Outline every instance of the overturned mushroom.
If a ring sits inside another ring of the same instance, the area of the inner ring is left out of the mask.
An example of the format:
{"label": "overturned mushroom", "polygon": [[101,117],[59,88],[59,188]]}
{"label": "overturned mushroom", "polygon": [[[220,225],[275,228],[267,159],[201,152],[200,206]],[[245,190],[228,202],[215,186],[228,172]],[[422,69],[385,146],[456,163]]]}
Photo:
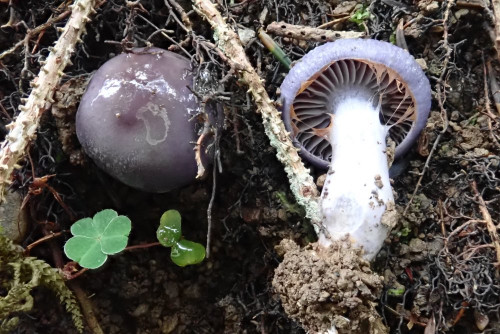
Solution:
{"label": "overturned mushroom", "polygon": [[364,249],[365,258],[372,259],[380,249],[392,226],[381,218],[387,209],[395,206],[388,173],[387,142],[389,137],[395,144],[395,156],[399,155],[408,150],[424,126],[430,109],[431,97],[428,79],[412,56],[402,49],[388,43],[374,40],[346,39],[322,45],[307,54],[293,67],[281,86],[282,112],[285,125],[290,132],[295,144],[300,147],[302,156],[316,166],[329,168],[321,198],[321,209],[326,230],[318,236],[320,244],[327,246],[334,240],[338,240],[348,236],[355,245]]}
{"label": "overturned mushroom", "polygon": [[94,75],[81,101],[76,118],[77,135],[85,151],[101,169],[129,186],[151,192],[165,192],[192,182],[197,174],[197,166],[193,149],[196,142],[195,122],[190,120],[201,110],[198,101],[189,88],[193,86],[190,60],[171,52],[155,48],[147,50],[137,50],[133,53],[119,55],[106,62]]}

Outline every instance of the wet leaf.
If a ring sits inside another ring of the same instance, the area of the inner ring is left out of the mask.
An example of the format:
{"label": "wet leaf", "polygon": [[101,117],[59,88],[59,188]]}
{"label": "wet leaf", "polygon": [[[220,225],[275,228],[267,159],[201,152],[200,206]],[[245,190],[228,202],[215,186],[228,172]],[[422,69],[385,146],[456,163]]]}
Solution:
{"label": "wet leaf", "polygon": [[171,258],[174,263],[179,266],[183,267],[189,265],[197,264],[203,261],[205,257],[205,250],[204,246],[198,243],[190,241],[183,239],[178,242],[172,247],[171,252]]}
{"label": "wet leaf", "polygon": [[180,213],[176,210],[169,210],[164,213],[160,219],[160,225],[157,231],[157,238],[162,245],[166,247],[172,247],[181,237],[181,217]]}

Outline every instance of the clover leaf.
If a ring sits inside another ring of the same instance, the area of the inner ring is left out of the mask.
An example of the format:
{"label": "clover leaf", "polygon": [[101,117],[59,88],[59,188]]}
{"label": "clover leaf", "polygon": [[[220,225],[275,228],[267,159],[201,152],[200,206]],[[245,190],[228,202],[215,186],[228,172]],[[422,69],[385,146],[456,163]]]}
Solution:
{"label": "clover leaf", "polygon": [[122,251],[127,245],[129,236],[131,229],[131,222],[129,218],[125,216],[119,216],[115,210],[107,209],[96,213],[93,218],[84,218],[74,223],[71,227],[71,232],[74,236],[68,240],[64,247],[64,251],[67,257],[79,263],[80,267],[95,269],[103,265],[109,255],[115,254]]}

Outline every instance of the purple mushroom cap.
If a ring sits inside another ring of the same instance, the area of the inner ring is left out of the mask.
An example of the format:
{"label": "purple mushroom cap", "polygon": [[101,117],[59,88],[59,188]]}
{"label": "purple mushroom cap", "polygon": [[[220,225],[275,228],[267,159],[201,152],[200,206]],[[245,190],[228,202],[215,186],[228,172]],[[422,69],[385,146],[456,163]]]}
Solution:
{"label": "purple mushroom cap", "polygon": [[78,138],[85,151],[99,167],[115,178],[132,187],[149,192],[165,192],[188,184],[195,179],[197,172],[194,147],[197,137],[195,130],[195,122],[189,120],[199,112],[199,103],[188,87],[193,85],[190,60],[171,52],[156,48],[145,50],[137,50],[133,53],[121,54],[104,63],[93,76],[81,101],[76,117],[76,129]]}
{"label": "purple mushroom cap", "polygon": [[382,123],[390,126],[389,135],[396,143],[396,157],[408,150],[426,124],[431,105],[431,93],[429,81],[415,59],[406,51],[389,43],[370,39],[345,39],[324,44],[314,49],[307,54],[292,68],[280,87],[282,107],[282,116],[286,128],[290,132],[295,145],[301,149],[301,155],[317,167],[327,169],[333,153],[326,134],[334,118],[335,105],[339,99],[349,95],[348,91],[358,91],[354,94],[363,95],[377,103],[381,103],[380,119]]}

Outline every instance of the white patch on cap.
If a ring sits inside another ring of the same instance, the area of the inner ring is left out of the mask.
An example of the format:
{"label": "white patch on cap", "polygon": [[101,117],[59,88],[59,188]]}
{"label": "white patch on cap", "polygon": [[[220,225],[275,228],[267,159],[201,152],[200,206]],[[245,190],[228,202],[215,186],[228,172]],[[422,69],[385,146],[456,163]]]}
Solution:
{"label": "white patch on cap", "polygon": [[[139,109],[137,113],[137,118],[143,121],[146,128],[146,141],[151,145],[156,145],[164,141],[167,137],[170,125],[170,121],[166,109],[159,106],[149,101],[147,104]],[[158,139],[152,137],[152,128],[150,123],[152,119],[153,118],[158,122],[160,117],[164,123],[164,133],[162,137]],[[147,118],[146,114],[148,111],[154,117],[148,117]]]}

